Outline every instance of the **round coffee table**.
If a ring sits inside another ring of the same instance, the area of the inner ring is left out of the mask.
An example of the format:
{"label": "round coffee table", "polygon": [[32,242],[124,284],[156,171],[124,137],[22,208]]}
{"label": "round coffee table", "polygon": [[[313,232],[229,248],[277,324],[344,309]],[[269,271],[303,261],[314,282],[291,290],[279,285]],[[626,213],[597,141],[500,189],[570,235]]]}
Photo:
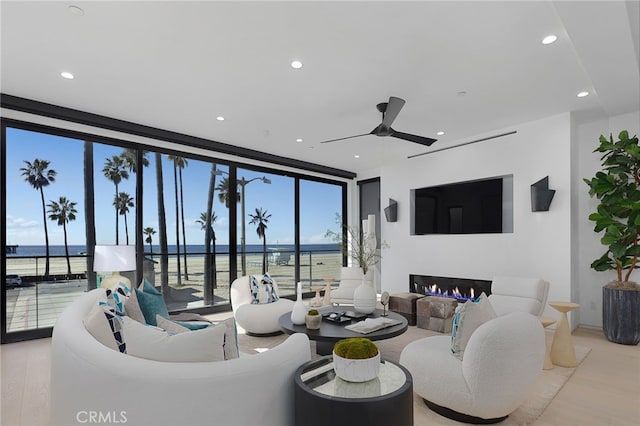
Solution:
{"label": "round coffee table", "polygon": [[[304,333],[312,340],[316,341],[316,353],[320,355],[332,355],[334,343],[342,339],[356,337],[365,337],[371,340],[381,340],[397,336],[405,332],[408,327],[408,321],[403,316],[393,312],[387,311],[387,318],[398,320],[399,324],[381,329],[367,334],[363,334],[345,329],[345,326],[362,320],[354,320],[340,324],[334,323],[323,318],[320,328],[316,330],[307,329],[305,325],[294,325],[291,321],[291,313],[286,313],[279,317],[279,325],[283,332],[289,334],[300,333]],[[382,315],[382,310],[377,310],[367,316],[367,318],[376,318]]]}
{"label": "round coffee table", "polygon": [[367,382],[355,383],[345,381],[335,376],[332,356],[326,356],[304,364],[297,369],[294,376],[295,386],[295,424],[309,426],[345,425],[394,426],[410,426],[414,425],[413,410],[413,393],[412,378],[408,370],[400,365],[387,360],[382,361],[378,377]]}

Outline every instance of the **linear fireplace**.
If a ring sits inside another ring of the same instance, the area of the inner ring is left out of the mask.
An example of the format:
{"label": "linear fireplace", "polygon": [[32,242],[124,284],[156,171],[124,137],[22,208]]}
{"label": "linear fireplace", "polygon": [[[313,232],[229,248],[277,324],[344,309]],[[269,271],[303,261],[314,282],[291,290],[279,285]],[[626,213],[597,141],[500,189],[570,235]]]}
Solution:
{"label": "linear fireplace", "polygon": [[487,296],[491,294],[491,281],[483,280],[459,278],[409,274],[409,292],[424,294],[430,296],[437,296],[455,298],[460,302],[464,302],[468,300],[475,300],[483,291]]}

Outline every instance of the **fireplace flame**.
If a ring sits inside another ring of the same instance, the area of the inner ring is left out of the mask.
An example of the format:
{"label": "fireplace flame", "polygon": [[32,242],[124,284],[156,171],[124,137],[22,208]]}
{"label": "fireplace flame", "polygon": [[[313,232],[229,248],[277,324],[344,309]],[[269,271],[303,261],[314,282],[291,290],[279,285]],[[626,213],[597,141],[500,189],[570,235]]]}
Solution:
{"label": "fireplace flame", "polygon": [[443,292],[438,286],[437,283],[432,284],[432,285],[425,287],[427,291],[427,295],[434,296],[453,298],[463,302],[468,300],[475,301],[475,296],[474,289],[470,287],[470,294],[466,295],[460,292],[459,288],[457,287],[450,292],[447,290]]}

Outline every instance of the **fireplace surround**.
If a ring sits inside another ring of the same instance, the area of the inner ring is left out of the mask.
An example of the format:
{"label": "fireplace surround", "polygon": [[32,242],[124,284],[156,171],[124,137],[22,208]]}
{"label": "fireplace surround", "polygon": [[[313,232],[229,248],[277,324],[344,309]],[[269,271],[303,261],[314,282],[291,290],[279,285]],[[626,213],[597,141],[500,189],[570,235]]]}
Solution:
{"label": "fireplace surround", "polygon": [[461,303],[477,298],[483,291],[488,297],[491,293],[491,281],[485,280],[462,278],[434,276],[427,275],[409,274],[409,292],[432,296],[438,296],[455,298]]}

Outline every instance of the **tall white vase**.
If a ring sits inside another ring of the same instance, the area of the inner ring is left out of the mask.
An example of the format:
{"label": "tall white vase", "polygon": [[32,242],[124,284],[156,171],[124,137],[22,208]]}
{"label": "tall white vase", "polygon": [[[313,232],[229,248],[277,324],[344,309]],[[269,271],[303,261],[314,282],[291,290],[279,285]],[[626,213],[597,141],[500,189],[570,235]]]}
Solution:
{"label": "tall white vase", "polygon": [[363,277],[362,283],[354,291],[353,298],[353,302],[355,310],[362,313],[369,314],[374,312],[376,308],[377,294],[373,284],[373,270],[369,269],[367,273]]}
{"label": "tall white vase", "polygon": [[292,310],[291,315],[291,320],[293,324],[297,325],[301,325],[305,324],[305,317],[307,312],[307,308],[304,304],[302,300],[302,295],[301,284],[299,281],[297,284],[297,298]]}

